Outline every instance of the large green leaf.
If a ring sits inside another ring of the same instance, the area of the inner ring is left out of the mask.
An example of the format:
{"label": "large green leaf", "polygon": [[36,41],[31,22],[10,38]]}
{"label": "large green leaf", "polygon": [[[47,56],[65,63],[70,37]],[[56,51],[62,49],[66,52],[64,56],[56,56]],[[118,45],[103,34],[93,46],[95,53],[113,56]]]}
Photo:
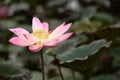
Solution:
{"label": "large green leaf", "polygon": [[104,39],[102,40],[95,41],[87,45],[79,46],[81,47],[74,48],[71,50],[70,50],[63,54],[59,56],[60,61],[63,62],[69,62],[67,63],[72,62],[75,60],[86,60],[88,57],[89,56],[93,55],[98,52],[101,48],[105,47],[109,47],[110,46],[110,42],[106,42]]}
{"label": "large green leaf", "polygon": [[[106,42],[106,40],[104,39],[100,40],[98,40],[91,43],[87,45],[85,45],[75,48],[73,48],[67,51],[60,55],[58,55],[58,59],[59,59],[62,66],[73,69],[73,70],[82,71],[88,70],[88,69],[94,65],[95,61],[97,61],[101,54],[103,54],[104,50],[103,48],[109,47],[111,43],[112,42]],[[53,62],[57,65],[58,65],[58,62],[57,61]]]}

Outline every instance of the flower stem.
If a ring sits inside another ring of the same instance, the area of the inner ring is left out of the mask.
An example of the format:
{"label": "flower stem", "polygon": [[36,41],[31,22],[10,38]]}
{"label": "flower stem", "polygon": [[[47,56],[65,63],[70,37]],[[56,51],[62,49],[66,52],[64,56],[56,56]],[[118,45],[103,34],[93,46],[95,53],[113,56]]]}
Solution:
{"label": "flower stem", "polygon": [[42,79],[45,80],[45,76],[44,67],[44,63],[42,50],[40,52],[40,58],[42,69]]}
{"label": "flower stem", "polygon": [[61,77],[61,80],[64,80],[62,72],[61,67],[62,66],[58,65],[59,72]]}
{"label": "flower stem", "polygon": [[59,63],[59,61],[56,56],[55,54],[54,59],[57,60],[58,60],[58,69],[60,74],[61,80],[64,80],[62,72],[61,67]]}

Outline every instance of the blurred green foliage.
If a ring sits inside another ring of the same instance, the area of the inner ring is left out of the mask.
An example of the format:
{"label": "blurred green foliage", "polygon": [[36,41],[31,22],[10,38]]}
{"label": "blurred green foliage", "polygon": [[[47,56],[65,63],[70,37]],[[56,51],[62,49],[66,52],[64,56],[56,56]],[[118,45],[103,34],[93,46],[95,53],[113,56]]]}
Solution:
{"label": "blurred green foliage", "polygon": [[[33,53],[29,51],[27,47],[19,47],[11,44],[7,41],[13,36],[15,36],[7,29],[15,27],[22,27],[30,31],[31,31],[31,29],[32,17],[35,16],[39,17],[41,21],[46,21],[49,23],[50,29],[53,29],[59,25],[63,22],[72,22],[73,24],[70,30],[74,32],[74,35],[69,39],[60,43],[57,47],[52,49],[44,48],[43,50],[44,54],[45,66],[47,78],[49,80],[60,80],[60,76],[57,69],[58,62],[63,67],[62,69],[64,76],[65,80],[69,79],[70,80],[75,80],[73,75],[72,75],[74,71],[76,78],[76,80],[119,80],[120,78],[120,22],[120,4],[119,6],[120,2],[119,0],[0,0],[0,80],[7,80],[11,79],[16,80],[36,80],[41,79],[41,66],[39,63],[39,57],[38,53]],[[53,58],[53,56],[57,56],[57,60]]]}

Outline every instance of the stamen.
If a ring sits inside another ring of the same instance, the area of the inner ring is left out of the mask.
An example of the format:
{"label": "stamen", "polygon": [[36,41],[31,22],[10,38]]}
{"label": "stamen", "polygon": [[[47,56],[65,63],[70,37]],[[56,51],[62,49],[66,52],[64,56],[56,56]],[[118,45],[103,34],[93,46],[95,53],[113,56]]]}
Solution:
{"label": "stamen", "polygon": [[33,32],[32,35],[36,36],[38,39],[39,37],[39,39],[41,42],[47,39],[48,37],[48,33],[44,30],[37,30]]}

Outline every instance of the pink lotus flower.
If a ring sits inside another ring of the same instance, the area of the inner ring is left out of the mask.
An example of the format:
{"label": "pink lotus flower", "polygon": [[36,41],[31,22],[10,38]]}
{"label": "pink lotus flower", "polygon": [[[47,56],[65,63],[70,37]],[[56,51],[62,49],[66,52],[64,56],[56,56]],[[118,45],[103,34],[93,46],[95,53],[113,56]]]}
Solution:
{"label": "pink lotus flower", "polygon": [[16,45],[21,46],[29,46],[29,50],[34,51],[32,52],[37,52],[43,48],[43,46],[52,47],[56,47],[58,44],[60,42],[64,40],[65,40],[71,36],[73,32],[68,33],[64,33],[71,27],[71,23],[70,23],[66,25],[64,24],[66,23],[64,23],[59,26],[54,30],[51,32],[47,30],[49,30],[49,26],[48,23],[44,22],[40,22],[40,21],[37,17],[33,17],[32,24],[32,31],[34,32],[30,33],[26,30],[22,28],[18,27],[18,28],[9,29],[9,30],[17,35],[17,36],[10,39],[9,42],[10,42]]}

